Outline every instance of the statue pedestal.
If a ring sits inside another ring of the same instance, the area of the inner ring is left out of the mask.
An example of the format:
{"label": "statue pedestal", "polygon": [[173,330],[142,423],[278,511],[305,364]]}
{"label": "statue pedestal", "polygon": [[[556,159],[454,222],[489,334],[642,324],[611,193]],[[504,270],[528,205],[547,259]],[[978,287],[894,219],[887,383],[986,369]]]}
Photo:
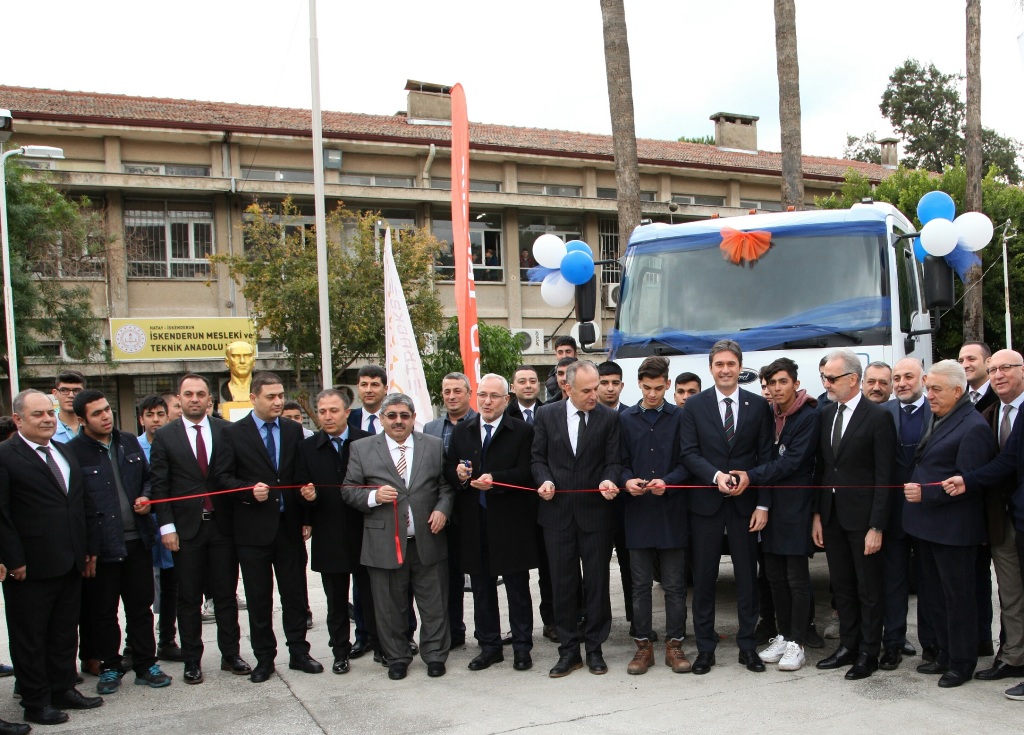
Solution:
{"label": "statue pedestal", "polygon": [[224,419],[233,422],[237,421],[247,416],[252,411],[253,405],[250,401],[222,401],[219,405],[221,414]]}

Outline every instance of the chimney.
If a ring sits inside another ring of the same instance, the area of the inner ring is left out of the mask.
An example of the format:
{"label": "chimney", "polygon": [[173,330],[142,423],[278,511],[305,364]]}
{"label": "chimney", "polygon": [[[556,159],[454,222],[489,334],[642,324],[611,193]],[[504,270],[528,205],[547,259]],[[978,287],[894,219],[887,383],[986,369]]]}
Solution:
{"label": "chimney", "polygon": [[898,165],[897,147],[899,139],[892,137],[881,139],[877,141],[879,143],[881,151],[881,165],[887,168],[896,169]]}
{"label": "chimney", "polygon": [[719,112],[712,115],[710,119],[715,122],[715,146],[722,148],[757,152],[757,135],[756,124],[760,117],[733,113]]}
{"label": "chimney", "polygon": [[451,100],[450,96],[451,86],[430,83],[413,80],[408,80],[405,89],[408,93],[407,104],[407,121],[411,124],[424,124],[451,125]]}

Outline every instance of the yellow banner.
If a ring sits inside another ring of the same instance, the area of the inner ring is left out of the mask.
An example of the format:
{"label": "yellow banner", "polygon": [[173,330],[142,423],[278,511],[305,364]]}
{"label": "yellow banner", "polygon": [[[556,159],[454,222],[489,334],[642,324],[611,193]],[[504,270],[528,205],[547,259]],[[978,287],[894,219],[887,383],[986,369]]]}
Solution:
{"label": "yellow banner", "polygon": [[115,361],[149,360],[188,360],[225,358],[225,346],[238,340],[251,343],[255,354],[258,334],[253,322],[248,317],[198,318],[191,317],[177,318],[132,319],[110,318],[112,356]]}

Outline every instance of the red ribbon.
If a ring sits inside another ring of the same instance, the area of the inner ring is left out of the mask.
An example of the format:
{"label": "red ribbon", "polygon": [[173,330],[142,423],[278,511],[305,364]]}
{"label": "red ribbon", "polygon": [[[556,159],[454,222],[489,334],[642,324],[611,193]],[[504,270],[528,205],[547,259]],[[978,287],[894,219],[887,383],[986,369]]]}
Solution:
{"label": "red ribbon", "polygon": [[[842,489],[863,488],[863,485],[825,485],[821,486],[813,485],[774,485],[764,486],[748,485],[746,489],[756,489],[762,487],[777,489]],[[717,488],[717,485],[700,484],[696,485],[665,485],[665,489],[698,489]],[[537,492],[538,488],[517,485],[498,482],[492,482],[492,485],[512,489],[533,492]],[[555,489],[557,493],[569,494],[576,493],[599,493],[605,491],[599,488],[589,489]],[[879,485],[870,487],[885,489],[903,489],[905,485]],[[931,483],[918,483],[923,486],[942,485],[942,482],[933,482]],[[624,488],[619,488],[620,491],[625,492]]]}

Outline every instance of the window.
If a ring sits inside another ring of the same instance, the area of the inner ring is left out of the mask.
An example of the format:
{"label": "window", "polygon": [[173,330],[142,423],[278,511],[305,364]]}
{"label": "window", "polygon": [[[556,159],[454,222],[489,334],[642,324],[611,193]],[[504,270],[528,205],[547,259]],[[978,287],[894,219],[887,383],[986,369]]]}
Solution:
{"label": "window", "polygon": [[207,278],[211,272],[207,257],[213,253],[213,213],[211,204],[197,202],[152,201],[128,201],[125,210],[125,239],[129,263],[128,276],[132,278]]}
{"label": "window", "polygon": [[782,211],[782,206],[781,202],[750,200],[745,200],[741,199],[740,203],[740,207],[744,209],[752,209],[775,212]]}
{"label": "window", "polygon": [[210,166],[174,164],[148,164],[126,163],[122,165],[122,173],[140,175],[157,175],[199,177],[210,177]]}
{"label": "window", "polygon": [[598,187],[596,193],[597,198],[602,199],[617,199],[617,192],[616,188]]}
{"label": "window", "polygon": [[[619,257],[619,246],[618,223],[617,219],[603,218],[598,220],[599,240],[599,259],[617,261]],[[617,262],[613,265],[601,265],[601,283],[619,283],[621,276],[621,265]]]}
{"label": "window", "polygon": [[536,264],[532,254],[532,247],[535,240],[541,235],[547,233],[554,234],[567,242],[573,240],[582,238],[582,222],[578,217],[555,215],[546,215],[526,213],[521,213],[519,219],[519,232],[520,274],[523,284],[529,283],[528,276],[528,269]]}
{"label": "window", "polygon": [[[501,192],[501,182],[477,180],[470,179],[469,184],[469,190],[479,192]],[[451,179],[444,177],[431,177],[430,188],[447,190],[451,190]]]}
{"label": "window", "polygon": [[366,174],[341,174],[339,178],[339,183],[348,185],[411,188],[415,185],[413,177],[408,177],[388,175]]}
{"label": "window", "polygon": [[105,259],[108,240],[105,229],[105,202],[102,195],[73,197],[79,207],[80,221],[83,226],[84,240],[79,233],[72,233],[71,239],[65,239],[64,233],[58,233],[54,242],[32,249],[34,261],[31,265],[32,272],[42,278],[103,278],[105,270]]}
{"label": "window", "polygon": [[672,198],[672,202],[679,204],[705,206],[725,206],[725,196],[719,196],[692,194],[673,194]]}
{"label": "window", "polygon": [[[469,230],[470,244],[474,266],[474,279],[479,282],[501,282],[505,280],[501,237],[502,231],[502,218],[500,214],[470,210]],[[455,275],[454,260],[452,248],[453,237],[450,211],[435,210],[432,215],[432,233],[443,243],[434,269],[438,279],[446,281],[454,280]]]}
{"label": "window", "polygon": [[243,180],[288,182],[309,183],[313,183],[313,172],[310,170],[276,169],[243,167],[241,171]]}
{"label": "window", "polygon": [[521,194],[574,197],[580,197],[582,193],[581,187],[565,185],[545,184],[520,183],[517,191]]}

